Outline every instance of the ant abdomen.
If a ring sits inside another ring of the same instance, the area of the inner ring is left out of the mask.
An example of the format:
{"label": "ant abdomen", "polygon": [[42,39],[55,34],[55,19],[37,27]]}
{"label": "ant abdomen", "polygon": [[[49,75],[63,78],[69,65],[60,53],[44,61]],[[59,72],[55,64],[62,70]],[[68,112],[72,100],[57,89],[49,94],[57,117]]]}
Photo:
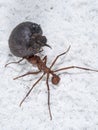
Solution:
{"label": "ant abdomen", "polygon": [[52,78],[53,79],[51,79],[53,84],[56,85],[60,82],[60,77],[59,76],[54,74]]}

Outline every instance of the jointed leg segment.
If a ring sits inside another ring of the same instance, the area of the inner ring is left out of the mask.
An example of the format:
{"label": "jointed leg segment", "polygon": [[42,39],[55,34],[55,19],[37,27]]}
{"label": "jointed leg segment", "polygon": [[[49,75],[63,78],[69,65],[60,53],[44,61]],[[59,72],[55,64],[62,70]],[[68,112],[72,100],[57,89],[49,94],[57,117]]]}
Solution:
{"label": "jointed leg segment", "polygon": [[65,54],[69,51],[71,46],[70,45],[66,52],[62,53],[55,58],[50,67],[50,69],[51,69],[59,57]]}
{"label": "jointed leg segment", "polygon": [[70,67],[66,67],[58,69],[53,72],[56,72],[66,70],[75,68],[83,70],[91,71],[98,72],[98,70],[91,69],[83,67],[75,66],[68,66]]}
{"label": "jointed leg segment", "polygon": [[52,116],[50,106],[50,90],[48,81],[49,77],[49,73],[48,72],[46,82],[47,86],[48,96],[48,107],[50,118],[50,120],[52,120]]}
{"label": "jointed leg segment", "polygon": [[41,72],[42,71],[38,71],[36,72],[28,72],[20,76],[14,78],[14,80],[18,79],[25,76],[33,74],[37,74]]}
{"label": "jointed leg segment", "polygon": [[46,56],[42,59],[46,65],[47,62],[47,56]]}
{"label": "jointed leg segment", "polygon": [[19,107],[20,106],[21,106],[24,101],[29,95],[32,90],[36,85],[43,77],[45,74],[45,72],[33,85],[26,95],[20,103]]}
{"label": "jointed leg segment", "polygon": [[11,62],[5,65],[6,68],[9,64],[17,64],[24,60],[24,58],[23,58],[20,60],[15,62]]}

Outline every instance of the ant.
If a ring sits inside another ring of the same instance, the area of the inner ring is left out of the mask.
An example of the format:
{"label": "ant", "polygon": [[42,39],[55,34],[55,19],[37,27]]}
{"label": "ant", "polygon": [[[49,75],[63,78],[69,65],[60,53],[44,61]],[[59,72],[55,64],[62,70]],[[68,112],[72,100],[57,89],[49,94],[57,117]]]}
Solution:
{"label": "ant", "polygon": [[[28,75],[37,74],[41,72],[43,72],[42,76],[36,81],[27,93],[20,103],[19,107],[20,106],[22,105],[22,104],[29,95],[32,90],[37,84],[40,80],[41,81],[44,76],[47,75],[46,78],[46,82],[48,94],[48,107],[50,118],[51,121],[52,119],[52,115],[50,107],[50,90],[48,80],[49,80],[49,76],[52,75],[52,79],[51,80],[54,85],[57,85],[60,81],[60,77],[56,74],[54,73],[59,72],[65,70],[77,68],[78,69],[89,71],[98,72],[98,70],[96,70],[88,68],[76,66],[70,66],[61,68],[56,70],[52,70],[52,68],[59,57],[63,56],[64,55],[69,51],[71,46],[69,46],[67,50],[67,51],[64,52],[57,56],[56,57],[53,61],[51,65],[49,66],[51,67],[47,67],[46,62],[47,64],[47,56],[45,56],[42,60],[39,56],[35,55],[31,56],[32,57],[25,58],[26,60],[32,64],[37,66],[38,70],[39,71],[33,72],[28,72],[22,75],[15,78],[13,79],[15,80]],[[6,66],[9,64],[13,63],[17,63],[21,62],[24,58],[19,61],[17,62],[12,62],[5,65]]]}

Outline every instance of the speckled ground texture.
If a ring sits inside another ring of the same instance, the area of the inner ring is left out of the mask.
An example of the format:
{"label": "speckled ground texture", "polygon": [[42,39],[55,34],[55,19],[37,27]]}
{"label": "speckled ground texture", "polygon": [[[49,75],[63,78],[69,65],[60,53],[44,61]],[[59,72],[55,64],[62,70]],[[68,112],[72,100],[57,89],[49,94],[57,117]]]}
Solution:
{"label": "speckled ground texture", "polygon": [[51,94],[51,109],[53,117],[52,121],[50,121],[48,110],[47,101],[47,96],[46,77],[37,85],[23,104],[22,107],[18,107],[20,102],[27,92],[32,86],[35,81],[41,76],[39,75],[33,75],[22,78],[14,81],[13,78],[26,72],[32,70],[36,71],[38,69],[25,61],[19,64],[12,64],[5,68],[4,65],[9,62],[19,60],[20,58],[13,56],[10,51],[8,45],[8,39],[11,32],[14,27],[18,24],[25,21],[31,21],[40,24],[43,30],[43,34],[48,38],[48,44],[53,48],[51,49],[44,47],[44,51],[40,55],[41,58],[47,55],[48,57],[48,61],[47,65],[49,66],[54,58],[59,54],[66,50],[70,44],[71,48],[67,55],[61,57],[55,64],[54,69],[66,66],[74,65],[87,67],[95,69],[98,69],[98,0],[4,0],[0,0],[0,130],[98,130],[98,73],[74,69],[63,72],[58,73],[61,79],[60,83],[56,86],[53,85],[49,79]]}

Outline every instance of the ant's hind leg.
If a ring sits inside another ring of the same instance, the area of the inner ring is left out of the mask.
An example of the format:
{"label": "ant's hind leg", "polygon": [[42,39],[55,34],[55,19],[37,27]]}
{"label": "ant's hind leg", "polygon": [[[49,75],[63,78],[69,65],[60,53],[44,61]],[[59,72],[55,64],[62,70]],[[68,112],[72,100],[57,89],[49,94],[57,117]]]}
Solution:
{"label": "ant's hind leg", "polygon": [[13,80],[15,80],[25,76],[33,74],[37,74],[41,72],[42,71],[38,71],[36,72],[28,72],[20,76],[14,78]]}
{"label": "ant's hind leg", "polygon": [[45,72],[33,85],[29,91],[28,91],[26,95],[22,100],[19,105],[20,107],[22,104],[29,95],[33,89],[37,84],[43,77],[45,74]]}
{"label": "ant's hind leg", "polygon": [[46,82],[47,86],[48,96],[48,111],[49,109],[50,120],[52,120],[52,117],[50,105],[50,90],[48,81],[49,77],[49,73],[48,72]]}
{"label": "ant's hind leg", "polygon": [[66,67],[55,70],[54,72],[62,71],[65,70],[77,68],[78,69],[89,71],[98,72],[98,70],[88,68],[76,66],[68,66],[70,67]]}
{"label": "ant's hind leg", "polygon": [[24,60],[24,58],[23,58],[20,60],[15,62],[11,62],[5,65],[6,68],[9,64],[17,64]]}

